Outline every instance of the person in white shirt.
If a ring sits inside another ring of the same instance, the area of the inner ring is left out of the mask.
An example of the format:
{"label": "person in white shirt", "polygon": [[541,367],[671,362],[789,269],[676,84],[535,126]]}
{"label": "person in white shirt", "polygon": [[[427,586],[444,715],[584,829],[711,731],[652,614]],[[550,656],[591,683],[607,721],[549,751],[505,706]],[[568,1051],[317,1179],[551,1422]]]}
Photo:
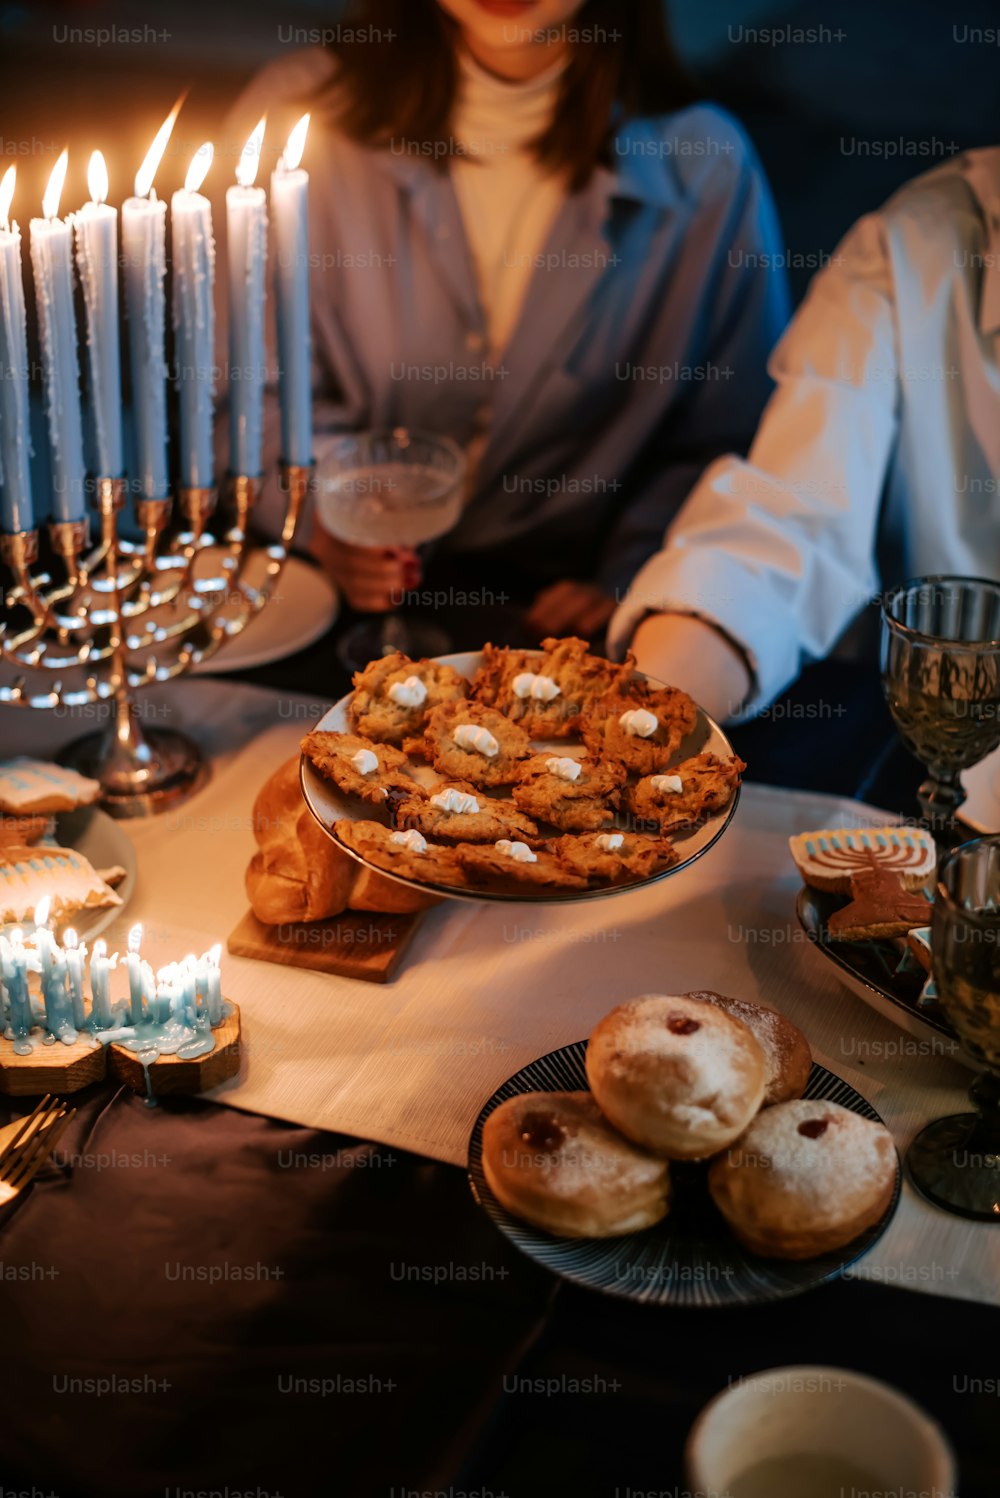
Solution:
{"label": "person in white shirt", "polygon": [[619,602],[609,637],[619,652],[631,641],[643,670],[687,688],[717,717],[746,718],[763,709],[794,679],[805,660],[827,656],[856,615],[879,589],[922,574],[953,574],[1000,578],[1000,147],[966,153],[905,185],[883,208],[857,222],[819,276],[769,362],[778,388],[769,401],[746,461],[724,457],[707,469],[666,533],[664,548],[643,566]]}

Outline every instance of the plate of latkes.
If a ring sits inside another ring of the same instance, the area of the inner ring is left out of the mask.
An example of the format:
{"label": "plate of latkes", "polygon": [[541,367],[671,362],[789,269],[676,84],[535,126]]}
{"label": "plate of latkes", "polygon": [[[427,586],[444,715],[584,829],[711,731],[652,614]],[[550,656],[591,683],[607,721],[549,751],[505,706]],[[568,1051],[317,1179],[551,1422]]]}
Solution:
{"label": "plate of latkes", "polygon": [[354,691],[335,704],[303,740],[300,775],[304,800],[322,827],[350,856],[403,884],[453,899],[540,902],[573,901],[617,894],[678,873],[718,842],[736,810],[743,766],[720,727],[686,694],[637,672],[631,660],[615,664],[591,653],[585,641],[546,639],[537,651],[495,647],[415,661],[397,652],[372,662],[354,677]]}

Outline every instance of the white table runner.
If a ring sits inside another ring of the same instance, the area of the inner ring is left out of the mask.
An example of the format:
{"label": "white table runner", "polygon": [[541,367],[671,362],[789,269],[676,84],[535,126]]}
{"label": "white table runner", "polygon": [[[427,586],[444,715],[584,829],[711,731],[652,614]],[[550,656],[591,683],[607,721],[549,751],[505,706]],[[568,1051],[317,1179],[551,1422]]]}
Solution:
{"label": "white table runner", "polygon": [[[379,985],[224,957],[224,989],[242,1005],[245,1045],[243,1074],[214,1093],[217,1102],[315,1127],[341,1131],[462,1166],[469,1133],[483,1103],[507,1076],[546,1051],[584,1037],[613,1004],[639,993],[710,988],[763,1001],[787,1013],[808,1035],[815,1058],[851,1083],[881,1112],[902,1151],[927,1120],[967,1108],[968,1071],[941,1051],[945,1043],[915,1041],[844,990],[828,964],[802,936],[793,910],[799,879],[786,851],[789,834],[845,820],[853,803],[748,785],[730,830],[718,846],[683,874],[637,893],[566,907],[445,905],[427,914],[396,982]],[[122,947],[132,921],[145,924],[143,951],[155,965],[226,938],[248,907],[242,877],[254,847],[250,814],[254,797],[267,775],[289,756],[326,704],[226,682],[191,681],[143,694],[148,721],[189,730],[216,755],[214,779],[195,799],[152,820],[123,824],[139,852],[139,877],[133,902],[107,935]],[[907,1184],[893,1225],[856,1272],[859,1277],[1000,1305],[1000,1230],[949,1216],[926,1204]],[[94,722],[0,707],[2,753],[46,754]]]}

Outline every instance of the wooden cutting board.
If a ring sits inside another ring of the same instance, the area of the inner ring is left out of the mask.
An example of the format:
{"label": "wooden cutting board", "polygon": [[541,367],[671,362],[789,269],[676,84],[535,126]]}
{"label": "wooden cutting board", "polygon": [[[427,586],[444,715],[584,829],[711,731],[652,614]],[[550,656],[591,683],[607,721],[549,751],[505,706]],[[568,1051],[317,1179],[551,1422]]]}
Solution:
{"label": "wooden cutting board", "polygon": [[266,926],[248,911],[228,938],[227,947],[231,954],[370,982],[385,983],[393,977],[418,926],[422,913],[390,914],[348,911],[324,921]]}

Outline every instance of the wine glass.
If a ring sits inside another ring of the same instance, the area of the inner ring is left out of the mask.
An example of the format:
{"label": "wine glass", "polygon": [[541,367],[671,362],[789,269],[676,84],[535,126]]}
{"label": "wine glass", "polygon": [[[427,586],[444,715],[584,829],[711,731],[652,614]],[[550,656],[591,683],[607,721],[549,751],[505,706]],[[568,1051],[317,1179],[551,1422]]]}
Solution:
{"label": "wine glass", "polygon": [[1000,835],[972,840],[946,854],[939,868],[932,920],[932,956],[934,977],[941,1005],[968,1052],[986,1069],[977,1077],[969,1092],[977,1111],[939,1119],[923,1129],[910,1146],[906,1160],[914,1183],[935,1204],[958,1215],[1000,1223]]}
{"label": "wine glass", "polygon": [[[463,453],[451,439],[399,427],[342,434],[333,439],[318,461],[316,473],[316,505],[321,524],[337,539],[360,547],[417,546],[447,533],[456,523],[462,511],[467,462]],[[440,655],[451,643],[442,628],[409,618],[396,610],[375,615],[353,626],[342,637],[337,650],[344,665],[351,670],[361,669],[371,660],[395,650],[414,656]]]}
{"label": "wine glass", "polygon": [[966,797],[959,773],[980,761],[1000,743],[1000,583],[974,578],[930,575],[906,583],[889,592],[882,605],[881,668],[883,691],[904,744],[925,766],[929,775],[919,788],[918,797],[926,825],[942,847],[954,846],[968,835],[958,827],[955,813]]}

